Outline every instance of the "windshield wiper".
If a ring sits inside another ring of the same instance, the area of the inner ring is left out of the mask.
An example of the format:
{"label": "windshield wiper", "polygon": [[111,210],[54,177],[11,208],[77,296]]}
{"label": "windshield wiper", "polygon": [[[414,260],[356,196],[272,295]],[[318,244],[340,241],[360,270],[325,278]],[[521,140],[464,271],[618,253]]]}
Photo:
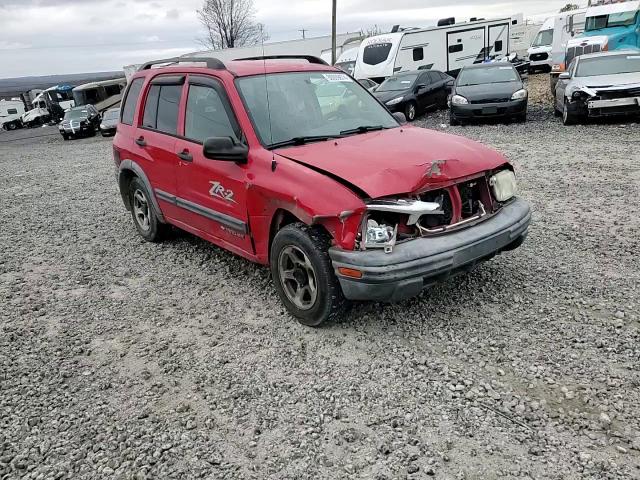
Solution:
{"label": "windshield wiper", "polygon": [[294,137],[288,140],[277,142],[270,145],[269,144],[269,148],[277,148],[286,146],[305,145],[303,144],[319,141],[324,141],[335,138],[341,138],[341,135],[316,135],[314,136],[300,136]]}
{"label": "windshield wiper", "polygon": [[386,128],[381,125],[376,125],[374,126],[359,126],[355,128],[351,129],[344,130],[339,133],[342,135],[346,135],[366,133],[368,132],[382,130]]}

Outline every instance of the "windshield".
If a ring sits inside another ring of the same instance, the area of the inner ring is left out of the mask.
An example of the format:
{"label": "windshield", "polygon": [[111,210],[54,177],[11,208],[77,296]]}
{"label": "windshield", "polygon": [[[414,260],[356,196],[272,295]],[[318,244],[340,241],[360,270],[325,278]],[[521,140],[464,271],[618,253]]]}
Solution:
{"label": "windshield", "polygon": [[609,75],[640,72],[640,52],[636,55],[626,55],[604,56],[579,60],[578,66],[576,74],[577,77],[584,77],[604,75]]}
{"label": "windshield", "polygon": [[110,110],[106,112],[105,113],[103,117],[104,120],[113,120],[118,118],[119,116],[119,110]]}
{"label": "windshield", "polygon": [[377,92],[394,91],[400,91],[409,89],[413,84],[417,78],[419,74],[410,74],[408,75],[403,75],[395,77],[391,77],[384,81],[376,90]]}
{"label": "windshield", "polygon": [[341,132],[366,126],[378,126],[382,128],[391,128],[399,125],[390,113],[375,100],[361,85],[345,74],[341,73],[313,72],[291,72],[265,75],[246,77],[237,80],[237,85],[255,128],[263,144],[269,146],[297,138],[320,136],[340,136]]}
{"label": "windshield", "polygon": [[457,82],[457,86],[465,86],[494,83],[501,83],[517,81],[519,80],[519,76],[513,67],[509,66],[494,67],[463,69],[460,73]]}
{"label": "windshield", "polygon": [[82,110],[77,109],[75,110],[71,110],[65,113],[64,120],[87,118],[86,117],[88,116],[87,112],[88,113],[86,109],[82,109]]}
{"label": "windshield", "polygon": [[587,17],[585,29],[587,31],[592,31],[607,28],[626,26],[631,26],[635,24],[638,13],[637,11],[629,11],[627,12],[622,12],[606,15]]}
{"label": "windshield", "polygon": [[548,30],[540,31],[535,38],[532,44],[533,47],[548,46],[552,45],[554,32],[551,28]]}

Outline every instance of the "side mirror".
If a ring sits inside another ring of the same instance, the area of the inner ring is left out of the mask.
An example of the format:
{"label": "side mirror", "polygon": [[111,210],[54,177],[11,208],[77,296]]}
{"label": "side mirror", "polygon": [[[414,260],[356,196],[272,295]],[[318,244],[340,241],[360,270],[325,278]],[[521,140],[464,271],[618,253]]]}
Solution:
{"label": "side mirror", "polygon": [[232,161],[238,163],[246,163],[248,158],[248,147],[245,145],[235,141],[232,137],[212,137],[205,139],[203,147],[203,155],[209,159],[223,161]]}
{"label": "side mirror", "polygon": [[407,122],[405,114],[402,112],[395,112],[394,114],[393,112],[393,117],[402,125],[406,124]]}
{"label": "side mirror", "polygon": [[417,86],[416,84],[415,90],[416,92],[421,90],[425,88],[426,88],[427,85],[425,84],[418,84]]}
{"label": "side mirror", "polygon": [[564,72],[559,75],[559,79],[563,80],[567,80],[572,78],[571,77],[570,73],[566,72]]}

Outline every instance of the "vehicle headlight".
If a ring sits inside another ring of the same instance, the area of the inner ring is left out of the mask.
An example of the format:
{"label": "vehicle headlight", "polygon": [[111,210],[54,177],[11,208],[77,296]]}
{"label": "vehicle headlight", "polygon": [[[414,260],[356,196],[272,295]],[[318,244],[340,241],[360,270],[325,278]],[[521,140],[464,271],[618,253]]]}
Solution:
{"label": "vehicle headlight", "polygon": [[395,244],[397,231],[397,225],[393,226],[381,224],[372,219],[368,219],[367,221],[364,244],[365,248],[384,248],[386,252],[390,252]]}
{"label": "vehicle headlight", "polygon": [[386,102],[386,105],[395,105],[399,103],[403,100],[404,96],[400,96]]}
{"label": "vehicle headlight", "polygon": [[504,170],[490,177],[489,184],[497,201],[502,202],[506,201],[514,197],[517,191],[517,184],[515,174],[510,170]]}
{"label": "vehicle headlight", "polygon": [[62,124],[59,125],[59,130],[64,130],[64,128]]}
{"label": "vehicle headlight", "polygon": [[102,122],[100,125],[101,130],[102,129],[106,128],[105,127],[105,126]]}
{"label": "vehicle headlight", "polygon": [[512,95],[511,100],[521,100],[527,98],[527,96],[528,94],[526,89],[522,89],[517,91]]}
{"label": "vehicle headlight", "polygon": [[470,102],[464,97],[459,95],[453,95],[451,98],[451,104],[456,105],[466,105]]}

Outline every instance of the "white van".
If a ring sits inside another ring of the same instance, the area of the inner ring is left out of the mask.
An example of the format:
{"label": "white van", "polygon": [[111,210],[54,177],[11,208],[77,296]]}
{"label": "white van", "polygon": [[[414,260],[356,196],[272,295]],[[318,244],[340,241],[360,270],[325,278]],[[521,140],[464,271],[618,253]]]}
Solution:
{"label": "white van", "polygon": [[546,72],[550,72],[554,63],[554,52],[557,59],[558,53],[564,51],[569,40],[575,36],[580,35],[584,30],[586,9],[576,10],[552,16],[546,19],[528,51],[528,58],[530,62],[530,70],[542,70]]}
{"label": "white van", "polygon": [[26,111],[22,100],[12,99],[10,100],[0,100],[0,128],[7,130],[13,130],[22,126],[20,119],[20,116]]}
{"label": "white van", "polygon": [[354,74],[357,79],[368,78],[380,81],[399,72],[423,69],[441,70],[455,76],[463,66],[483,62],[487,58],[501,58],[510,54],[510,33],[512,28],[518,25],[522,16],[490,20],[476,20],[460,23],[453,23],[454,19],[447,25],[422,29],[413,29],[374,36],[364,40],[360,46]]}

